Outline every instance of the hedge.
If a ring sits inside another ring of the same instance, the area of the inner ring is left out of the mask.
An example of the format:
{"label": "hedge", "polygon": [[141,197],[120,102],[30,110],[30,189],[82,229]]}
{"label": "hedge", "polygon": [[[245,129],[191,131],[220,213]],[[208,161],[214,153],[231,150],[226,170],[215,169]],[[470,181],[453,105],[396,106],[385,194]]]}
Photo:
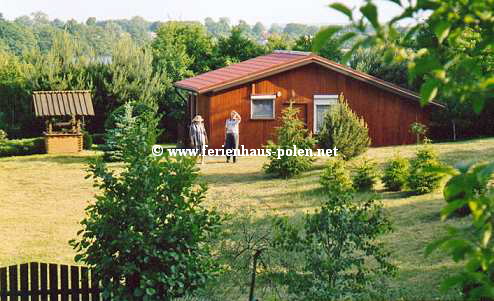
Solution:
{"label": "hedge", "polygon": [[40,154],[45,152],[45,145],[44,138],[39,137],[37,138],[15,139],[11,140],[7,140],[1,143],[0,144],[0,157],[15,156],[36,154]]}

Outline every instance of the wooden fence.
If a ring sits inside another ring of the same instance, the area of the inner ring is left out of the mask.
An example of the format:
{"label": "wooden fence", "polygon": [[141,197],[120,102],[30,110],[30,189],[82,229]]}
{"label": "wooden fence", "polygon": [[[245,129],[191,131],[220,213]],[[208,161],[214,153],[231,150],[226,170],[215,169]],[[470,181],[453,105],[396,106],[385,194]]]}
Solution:
{"label": "wooden fence", "polygon": [[33,262],[23,264],[0,268],[0,301],[53,301],[57,300],[66,301],[70,300],[75,301],[100,301],[100,292],[99,283],[96,279],[91,271],[86,267],[51,264]]}

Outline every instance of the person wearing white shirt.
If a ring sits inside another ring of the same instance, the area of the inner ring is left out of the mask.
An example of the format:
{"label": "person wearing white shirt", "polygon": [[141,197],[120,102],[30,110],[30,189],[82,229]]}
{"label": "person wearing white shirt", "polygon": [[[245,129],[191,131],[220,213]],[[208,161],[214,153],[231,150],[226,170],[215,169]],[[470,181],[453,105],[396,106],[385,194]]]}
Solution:
{"label": "person wearing white shirt", "polygon": [[[225,138],[225,142],[224,146],[225,150],[231,149],[233,154],[234,150],[238,149],[239,143],[239,123],[241,122],[241,118],[240,114],[235,111],[231,111],[230,118],[226,120],[225,125],[225,129],[226,133]],[[229,163],[231,157],[233,157],[233,163],[237,162],[236,161],[236,156],[232,154],[230,157],[227,153],[227,163]]]}

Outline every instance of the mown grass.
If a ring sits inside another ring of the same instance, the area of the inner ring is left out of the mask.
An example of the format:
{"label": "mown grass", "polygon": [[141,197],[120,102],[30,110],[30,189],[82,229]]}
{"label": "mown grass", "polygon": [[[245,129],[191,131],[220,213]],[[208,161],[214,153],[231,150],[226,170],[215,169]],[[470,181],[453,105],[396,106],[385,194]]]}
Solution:
{"label": "mown grass", "polygon": [[[87,158],[96,155],[95,151],[86,151],[80,154],[67,156],[40,155],[0,158],[0,266],[16,263],[36,261],[73,264],[74,253],[68,243],[80,228],[79,221],[84,217],[84,209],[96,193],[90,180],[84,180]],[[438,212],[444,203],[441,191],[415,197],[405,192],[397,193],[384,192],[380,183],[378,192],[393,224],[394,232],[384,237],[384,241],[393,254],[392,261],[400,268],[397,277],[391,281],[391,289],[388,293],[388,298],[417,299],[453,299],[459,296],[453,293],[446,295],[439,292],[439,284],[444,277],[458,270],[459,266],[440,254],[434,254],[428,257],[424,257],[424,249],[427,244],[444,233],[445,223],[456,224],[465,223],[467,219],[453,219],[446,223],[440,221]],[[209,184],[208,204],[226,212],[237,212],[243,208],[255,208],[258,217],[276,214],[288,215],[314,210],[324,197],[319,188],[318,179],[326,159],[318,159],[312,170],[292,180],[271,179],[262,172],[265,157],[243,157],[235,164],[225,164],[223,158],[208,158],[207,163],[201,166],[201,179]],[[463,160],[494,160],[494,138],[452,143],[434,144],[442,161],[450,164]],[[417,146],[405,146],[372,148],[365,155],[381,164],[397,152],[406,157],[414,156]]]}

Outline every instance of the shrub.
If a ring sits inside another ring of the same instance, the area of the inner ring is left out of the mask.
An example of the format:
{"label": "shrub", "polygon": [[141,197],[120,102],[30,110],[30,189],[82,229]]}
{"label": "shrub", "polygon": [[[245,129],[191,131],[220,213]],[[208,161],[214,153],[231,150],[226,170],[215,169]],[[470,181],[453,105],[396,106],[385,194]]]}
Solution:
{"label": "shrub", "polygon": [[373,190],[374,185],[375,185],[379,176],[377,165],[374,161],[365,158],[355,165],[354,169],[354,173],[352,177],[353,185],[354,188],[359,191],[368,191]]}
{"label": "shrub", "polygon": [[397,156],[386,163],[383,174],[382,179],[385,186],[388,190],[395,191],[400,191],[405,187],[408,180],[409,174],[409,162],[407,159]]}
{"label": "shrub", "polygon": [[122,172],[116,173],[109,169],[103,161],[96,159],[89,165],[90,175],[101,192],[96,198],[95,202],[86,208],[86,217],[81,221],[82,227],[78,240],[70,241],[77,253],[75,260],[90,266],[101,280],[105,299],[118,300],[171,300],[193,291],[205,284],[216,270],[216,263],[212,257],[206,241],[216,233],[220,219],[215,211],[203,207],[207,186],[198,184],[198,170],[193,159],[185,156],[171,157],[166,154],[163,158],[151,155],[151,148],[157,136],[156,129],[158,118],[140,116],[134,125],[122,140],[122,158],[125,164]]}
{"label": "shrub", "polygon": [[408,179],[408,186],[415,194],[423,194],[431,192],[438,187],[443,176],[442,174],[437,171],[431,170],[432,169],[441,167],[441,164],[435,151],[430,145],[425,145],[417,151],[416,156],[410,163],[410,175]]}
{"label": "shrub", "polygon": [[[282,111],[281,126],[276,129],[277,142],[269,141],[266,147],[271,154],[268,156],[269,162],[264,165],[264,169],[266,173],[271,174],[277,177],[286,178],[292,177],[310,168],[312,164],[313,158],[305,155],[299,156],[287,155],[287,152],[294,149],[294,145],[298,150],[313,149],[316,142],[305,127],[303,122],[298,119],[297,115],[299,110],[291,105]],[[284,154],[279,154],[277,150],[283,150]]]}
{"label": "shrub", "polygon": [[91,134],[89,132],[85,131],[83,133],[83,148],[87,150],[91,149],[93,142],[93,138]]}
{"label": "shrub", "polygon": [[327,167],[325,167],[320,179],[320,182],[323,187],[325,191],[331,194],[340,194],[349,192],[353,191],[353,187],[349,172],[345,165],[345,163],[342,159],[335,158],[328,160]]}
{"label": "shrub", "polygon": [[328,111],[325,116],[322,128],[318,136],[318,141],[323,148],[330,149],[336,147],[345,160],[347,160],[357,156],[365,152],[371,143],[366,122],[362,118],[357,116],[350,108],[342,93],[339,98],[338,105],[333,109]]}
{"label": "shrub", "polygon": [[21,139],[7,140],[3,143],[0,144],[0,157],[25,155],[40,154],[45,152],[45,143],[43,137],[36,138],[31,138]]}
{"label": "shrub", "polygon": [[391,231],[391,224],[385,215],[382,206],[371,198],[364,200],[354,200],[351,194],[331,195],[318,211],[306,215],[302,226],[297,226],[287,218],[280,218],[277,223],[274,244],[285,251],[288,257],[294,252],[300,259],[301,263],[296,265],[287,264],[281,269],[285,275],[284,279],[289,293],[293,296],[290,300],[356,300],[369,299],[377,282],[382,281],[378,277],[393,275],[396,269],[389,261],[390,254],[384,250],[383,245],[377,241],[383,235]]}
{"label": "shrub", "polygon": [[0,129],[0,143],[2,143],[6,142],[8,138],[7,133],[3,130]]}

